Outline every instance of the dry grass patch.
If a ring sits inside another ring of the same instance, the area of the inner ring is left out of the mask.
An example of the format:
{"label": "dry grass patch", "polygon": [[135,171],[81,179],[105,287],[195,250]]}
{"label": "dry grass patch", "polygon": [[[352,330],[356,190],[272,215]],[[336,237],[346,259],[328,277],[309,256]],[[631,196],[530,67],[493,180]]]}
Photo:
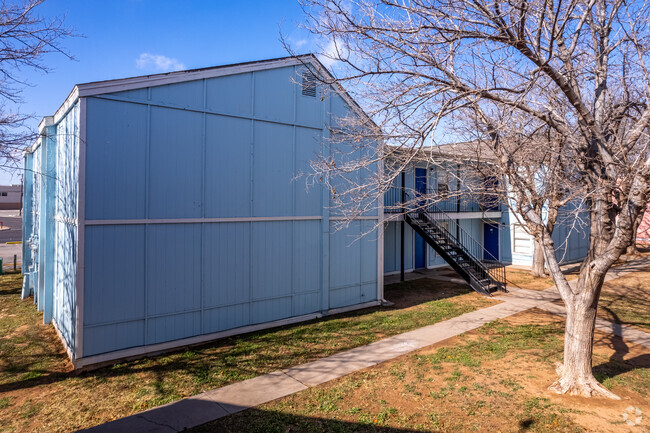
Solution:
{"label": "dry grass patch", "polygon": [[[554,286],[555,284],[550,276],[544,277],[534,277],[529,270],[512,268],[507,268],[506,275],[509,285],[512,285],[531,290],[544,290]],[[569,281],[578,278],[578,266],[567,269],[564,273]]]}
{"label": "dry grass patch", "polygon": [[605,283],[603,287],[599,304],[599,316],[615,323],[629,325],[647,332],[650,331],[650,270],[644,270],[642,271],[636,271]]}
{"label": "dry grass patch", "polygon": [[647,370],[650,360],[647,349],[627,344],[624,351],[611,336],[601,333],[597,335],[594,364],[597,375],[605,385],[624,398],[621,402],[555,395],[546,389],[555,380],[554,363],[561,359],[562,349],[563,322],[560,318],[538,310],[532,310],[505,320],[493,322],[475,331],[331,382],[197,428],[192,432],[349,432],[404,432],[408,431],[451,432],[485,431],[498,432],[598,432],[647,431],[648,421],[631,429],[624,423],[623,414],[628,406],[638,407],[647,416],[650,412],[650,375]]}
{"label": "dry grass patch", "polygon": [[480,308],[492,305],[498,301],[478,295],[466,286],[425,279],[387,286],[385,296],[396,304],[391,308],[372,308],[296,325],[224,339],[214,343],[162,356],[124,363],[88,372],[71,372],[71,367],[51,326],[40,324],[42,317],[30,300],[20,300],[21,276],[0,276],[0,334],[6,337],[0,340],[0,432],[44,431],[51,432],[71,431],[92,426],[234,382],[313,360],[375,341],[381,338],[438,322]]}

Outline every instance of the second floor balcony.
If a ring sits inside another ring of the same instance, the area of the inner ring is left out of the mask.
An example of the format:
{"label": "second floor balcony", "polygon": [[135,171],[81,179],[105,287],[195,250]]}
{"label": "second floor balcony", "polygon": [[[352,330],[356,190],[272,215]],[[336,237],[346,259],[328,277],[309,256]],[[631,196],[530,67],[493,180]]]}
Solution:
{"label": "second floor balcony", "polygon": [[416,209],[425,209],[429,213],[464,214],[458,217],[470,218],[483,217],[497,218],[501,216],[501,201],[488,192],[482,193],[463,193],[462,191],[450,193],[444,191],[428,190],[424,193],[407,188],[393,187],[384,195],[384,213],[397,214]]}

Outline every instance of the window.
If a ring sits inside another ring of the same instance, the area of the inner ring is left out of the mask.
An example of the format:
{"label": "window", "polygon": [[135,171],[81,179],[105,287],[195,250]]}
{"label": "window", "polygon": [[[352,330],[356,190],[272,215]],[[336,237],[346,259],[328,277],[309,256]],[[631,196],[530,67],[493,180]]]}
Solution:
{"label": "window", "polygon": [[1,192],[0,195],[1,196],[5,197],[5,195],[6,197],[8,193],[6,192]]}
{"label": "window", "polygon": [[313,73],[309,72],[302,72],[302,96],[316,97],[316,92],[317,80]]}
{"label": "window", "polygon": [[525,231],[524,227],[520,224],[513,224],[513,252],[517,254],[521,254],[528,255],[532,254],[532,240],[530,235]]}
{"label": "window", "polygon": [[452,176],[450,174],[448,170],[442,168],[438,168],[436,173],[437,187],[437,191],[439,195],[444,197],[448,195],[450,191],[450,184],[452,180]]}

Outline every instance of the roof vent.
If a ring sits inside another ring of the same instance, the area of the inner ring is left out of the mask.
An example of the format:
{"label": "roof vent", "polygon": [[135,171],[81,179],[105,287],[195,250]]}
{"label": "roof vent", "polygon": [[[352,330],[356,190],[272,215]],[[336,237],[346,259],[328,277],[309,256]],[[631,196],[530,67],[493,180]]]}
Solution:
{"label": "roof vent", "polygon": [[316,90],[317,80],[313,73],[309,72],[302,72],[302,96],[316,97]]}

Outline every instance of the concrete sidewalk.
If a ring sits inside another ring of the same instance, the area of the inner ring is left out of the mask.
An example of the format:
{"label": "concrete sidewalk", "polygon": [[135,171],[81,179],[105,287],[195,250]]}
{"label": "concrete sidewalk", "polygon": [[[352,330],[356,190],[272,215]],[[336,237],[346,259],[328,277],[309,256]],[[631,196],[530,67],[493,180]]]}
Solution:
{"label": "concrete sidewalk", "polygon": [[[312,387],[417,350],[480,327],[492,321],[510,316],[535,307],[557,314],[563,314],[563,307],[553,303],[561,298],[553,286],[545,291],[516,289],[499,297],[502,303],[453,318],[449,320],[398,335],[318,360],[236,383],[95,427],[84,431],[100,433],[129,432],[165,433],[178,432]],[[650,334],[598,319],[597,328],[624,337],[629,341],[650,348]],[[650,265],[649,260],[640,260],[641,263],[631,263],[614,269],[607,279],[617,278],[627,273]]]}

